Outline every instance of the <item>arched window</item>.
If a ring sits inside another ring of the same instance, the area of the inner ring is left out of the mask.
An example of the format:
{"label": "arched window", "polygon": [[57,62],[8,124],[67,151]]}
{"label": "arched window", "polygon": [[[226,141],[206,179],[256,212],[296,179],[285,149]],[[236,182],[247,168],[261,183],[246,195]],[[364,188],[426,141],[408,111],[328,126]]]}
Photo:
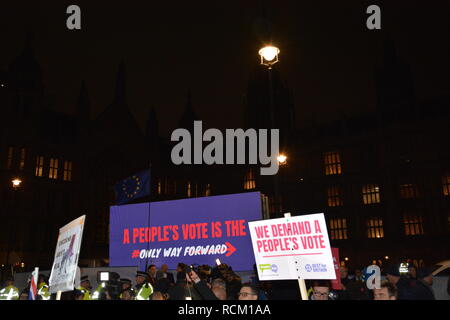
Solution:
{"label": "arched window", "polygon": [[250,168],[245,175],[244,180],[244,190],[252,190],[256,188],[256,183],[253,171],[254,170]]}

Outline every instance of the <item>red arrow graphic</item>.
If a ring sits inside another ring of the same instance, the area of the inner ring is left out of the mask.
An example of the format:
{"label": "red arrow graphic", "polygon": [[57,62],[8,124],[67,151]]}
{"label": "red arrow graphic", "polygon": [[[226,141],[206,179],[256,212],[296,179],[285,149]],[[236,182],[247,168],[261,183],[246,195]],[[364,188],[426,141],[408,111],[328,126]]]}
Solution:
{"label": "red arrow graphic", "polygon": [[226,255],[227,257],[234,253],[237,249],[232,245],[228,242],[225,243],[225,244],[227,247]]}

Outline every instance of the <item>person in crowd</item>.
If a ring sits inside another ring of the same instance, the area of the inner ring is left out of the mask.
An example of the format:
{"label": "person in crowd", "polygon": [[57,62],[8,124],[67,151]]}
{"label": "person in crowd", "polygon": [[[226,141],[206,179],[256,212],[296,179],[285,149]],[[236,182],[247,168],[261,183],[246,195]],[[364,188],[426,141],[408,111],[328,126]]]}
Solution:
{"label": "person in crowd", "polygon": [[213,289],[212,287],[212,291],[217,298],[217,299],[222,300],[227,300],[227,293],[225,288],[218,287],[214,287]]}
{"label": "person in crowd", "polygon": [[149,282],[149,277],[148,273],[140,271],[139,270],[136,274],[136,284],[135,288],[136,296],[136,300],[149,300],[150,295],[153,293],[153,287]]}
{"label": "person in crowd", "polygon": [[347,267],[341,266],[340,269],[340,273],[341,289],[335,291],[338,300],[346,300],[348,299],[347,294],[348,294],[346,290],[348,285],[352,283],[353,282],[351,278],[349,276],[349,272]]}
{"label": "person in crowd", "polygon": [[415,281],[412,282],[411,280],[405,277],[400,275],[399,271],[399,267],[396,265],[388,265],[385,271],[387,280],[396,287],[398,300],[414,300],[414,293],[412,287],[415,286]]}
{"label": "person in crowd", "polygon": [[210,266],[208,265],[203,265],[199,267],[199,272],[203,274],[206,278],[206,279],[209,284],[212,278],[212,270]]}
{"label": "person in crowd", "polygon": [[87,275],[80,277],[80,286],[76,289],[82,292],[84,294],[83,299],[84,300],[91,300],[91,290],[92,288],[90,284],[89,278]]}
{"label": "person in crowd", "polygon": [[251,283],[259,288],[259,295],[258,300],[267,300],[268,292],[271,288],[270,285],[270,281],[260,281],[259,278],[257,270],[256,264],[254,264],[253,267],[254,276],[251,277]]}
{"label": "person in crowd", "polygon": [[28,300],[29,298],[29,288],[25,288],[24,291],[23,289],[20,295],[19,300]]}
{"label": "person in crowd", "polygon": [[215,278],[217,279],[212,280],[211,285],[211,289],[215,289],[213,288],[218,287],[225,289],[226,291],[226,282],[224,280],[220,278]]}
{"label": "person in crowd", "polygon": [[370,293],[365,282],[361,280],[356,280],[358,281],[349,281],[346,286],[344,291],[338,292],[338,299],[343,300],[370,300]]}
{"label": "person in crowd", "polygon": [[425,267],[423,267],[418,269],[417,273],[417,277],[418,279],[417,284],[414,289],[415,293],[415,299],[418,300],[435,300],[435,296],[432,287],[433,281],[433,277],[432,273],[430,269]]}
{"label": "person in crowd", "polygon": [[408,277],[413,280],[417,280],[417,271],[416,267],[412,264],[409,264],[408,267]]}
{"label": "person in crowd", "polygon": [[228,297],[233,300],[237,298],[237,295],[242,285],[242,282],[239,276],[237,276],[234,272],[230,270],[230,271],[224,273],[224,278],[226,282],[227,297]]}
{"label": "person in crowd", "polygon": [[201,279],[197,273],[193,270],[192,270],[186,274],[186,279],[188,283],[192,281],[194,289],[196,290],[203,300],[219,300],[219,298],[215,295],[213,290],[211,290],[207,284],[207,279]]}
{"label": "person in crowd", "polygon": [[47,283],[47,278],[45,275],[41,274],[38,275],[37,294],[37,299],[40,300],[50,300],[51,295],[49,291],[49,286]]}
{"label": "person in crowd", "polygon": [[0,300],[18,300],[19,298],[19,292],[18,288],[14,286],[14,278],[12,277],[8,277],[5,282],[5,287],[0,290]]}
{"label": "person in crowd", "polygon": [[244,284],[240,289],[238,293],[238,300],[258,300],[259,294],[259,288],[251,284]]}
{"label": "person in crowd", "polygon": [[171,285],[171,283],[169,279],[167,278],[167,274],[161,270],[160,270],[156,272],[156,281],[154,286],[154,290],[163,293],[167,293]]}
{"label": "person in crowd", "polygon": [[155,291],[152,295],[150,299],[151,300],[167,300],[167,295],[162,293],[158,291]]}
{"label": "person in crowd", "polygon": [[386,280],[381,283],[380,288],[381,289],[373,289],[373,296],[374,300],[397,300],[397,288],[390,282]]}
{"label": "person in crowd", "polygon": [[121,284],[121,289],[122,291],[128,289],[132,289],[132,281],[130,279],[126,278],[120,278],[119,281]]}
{"label": "person in crowd", "polygon": [[187,271],[185,268],[183,271],[177,272],[176,284],[168,289],[169,300],[202,300],[200,296],[194,288],[192,283],[188,282],[186,275]]}
{"label": "person in crowd", "polygon": [[363,274],[361,270],[359,269],[355,269],[354,273],[354,277],[353,280],[356,281],[363,281]]}
{"label": "person in crowd", "polygon": [[172,273],[168,271],[168,266],[167,264],[163,264],[160,269],[162,272],[166,274],[166,278],[168,279],[170,284],[173,285],[175,283],[173,274]]}
{"label": "person in crowd", "polygon": [[156,274],[157,270],[156,266],[152,264],[147,268],[147,272],[149,277],[148,278],[148,282],[153,286],[155,285],[156,281]]}
{"label": "person in crowd", "polygon": [[310,300],[330,300],[330,293],[331,285],[330,281],[326,280],[313,280],[311,284],[312,292]]}
{"label": "person in crowd", "polygon": [[[178,263],[176,270],[176,275],[175,280],[179,279],[178,278],[178,273],[180,272],[184,272],[185,268],[186,270],[187,265],[183,263]],[[183,277],[183,282],[185,279],[185,277]]]}
{"label": "person in crowd", "polygon": [[126,290],[130,290],[132,294],[134,300],[135,292],[135,291],[133,287],[132,288],[132,283],[130,279],[126,278],[120,278],[119,281],[121,285],[121,293],[120,293],[118,298],[121,300],[123,300],[122,297],[122,293]]}
{"label": "person in crowd", "polygon": [[73,300],[86,300],[84,299],[85,293],[83,291],[76,289],[73,292]]}
{"label": "person in crowd", "polygon": [[341,266],[340,269],[340,275],[342,287],[342,290],[346,290],[346,285],[347,287],[348,283],[352,281],[349,277],[349,272],[347,267],[343,266]]}
{"label": "person in crowd", "polygon": [[227,292],[226,287],[226,283],[224,280],[220,278],[215,278],[217,279],[212,280],[211,285],[211,289],[215,295],[219,300],[228,300]]}
{"label": "person in crowd", "polygon": [[135,296],[134,295],[135,291],[131,288],[127,288],[123,290],[122,290],[119,296],[119,299],[122,300],[135,300]]}

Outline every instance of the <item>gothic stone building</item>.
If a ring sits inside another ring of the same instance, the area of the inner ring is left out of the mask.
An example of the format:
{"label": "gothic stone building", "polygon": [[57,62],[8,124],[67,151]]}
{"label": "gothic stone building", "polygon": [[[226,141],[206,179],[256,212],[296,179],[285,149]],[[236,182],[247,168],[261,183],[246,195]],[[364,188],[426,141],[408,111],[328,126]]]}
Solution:
{"label": "gothic stone building", "polygon": [[[0,236],[0,265],[30,268],[37,265],[43,268],[51,267],[58,229],[80,215],[87,214],[80,266],[105,266],[108,262],[109,206],[114,204],[113,186],[117,181],[152,166],[151,196],[137,201],[154,201],[253,191],[260,191],[269,198],[271,217],[277,217],[286,211],[293,215],[323,212],[327,220],[332,245],[340,249],[341,259],[351,266],[364,266],[374,260],[382,262],[410,259],[418,263],[431,264],[450,257],[450,152],[448,147],[449,97],[423,102],[415,101],[410,70],[396,54],[392,46],[386,46],[383,63],[377,73],[377,111],[355,118],[347,118],[325,125],[316,125],[313,120],[308,128],[297,129],[294,125],[294,103],[292,94],[278,70],[273,68],[273,105],[267,102],[269,86],[266,70],[260,66],[250,75],[245,105],[245,128],[281,128],[281,146],[288,159],[276,177],[260,176],[258,167],[244,166],[176,166],[171,163],[169,139],[160,137],[156,110],[150,107],[144,132],[140,129],[127,104],[126,71],[123,61],[119,66],[112,102],[97,117],[93,118],[87,87],[82,83],[75,113],[70,115],[59,112],[46,95],[41,68],[29,43],[15,60],[0,75],[0,104],[2,111],[0,130],[0,218],[2,229]],[[194,120],[199,120],[189,95],[179,123],[180,128],[191,128]],[[274,124],[268,116],[273,106],[275,111]],[[21,183],[13,187],[13,179],[19,179]],[[275,202],[275,184],[279,197]]]}

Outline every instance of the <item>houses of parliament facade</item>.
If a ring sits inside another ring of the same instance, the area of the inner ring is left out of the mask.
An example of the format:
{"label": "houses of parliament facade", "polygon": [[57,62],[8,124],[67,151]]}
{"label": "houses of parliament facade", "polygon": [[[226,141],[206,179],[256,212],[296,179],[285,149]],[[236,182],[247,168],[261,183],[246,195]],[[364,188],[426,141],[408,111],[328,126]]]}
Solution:
{"label": "houses of parliament facade", "polygon": [[[102,266],[108,264],[109,220],[109,207],[115,204],[114,185],[119,181],[151,166],[151,195],[138,201],[157,201],[255,191],[259,191],[270,200],[270,217],[281,217],[285,211],[295,215],[323,212],[326,216],[331,245],[340,249],[340,259],[350,266],[363,267],[374,261],[381,263],[410,260],[418,264],[431,264],[450,258],[450,151],[449,144],[450,96],[420,102],[415,98],[410,68],[397,55],[393,46],[387,43],[382,53],[383,63],[376,71],[377,108],[374,112],[355,117],[345,117],[322,126],[313,120],[303,128],[296,128],[293,95],[277,69],[273,69],[273,104],[275,112],[274,123],[270,119],[269,88],[267,70],[262,66],[256,66],[249,79],[244,108],[246,128],[280,128],[281,151],[287,155],[286,164],[281,165],[277,178],[279,201],[274,200],[274,176],[259,176],[259,168],[248,166],[174,166],[170,160],[171,144],[169,139],[160,137],[156,109],[150,108],[143,133],[127,105],[126,70],[124,62],[119,64],[112,102],[94,119],[89,99],[89,88],[81,84],[75,115],[62,113],[50,103],[45,93],[41,66],[34,56],[31,44],[27,44],[6,70],[0,72],[0,102],[2,113],[0,120],[0,264],[29,270],[33,266],[50,269],[59,228],[80,215],[87,215],[79,266]],[[200,120],[189,94],[181,115],[178,128],[191,128],[194,120]],[[20,184],[13,185],[14,178],[20,180]]]}

